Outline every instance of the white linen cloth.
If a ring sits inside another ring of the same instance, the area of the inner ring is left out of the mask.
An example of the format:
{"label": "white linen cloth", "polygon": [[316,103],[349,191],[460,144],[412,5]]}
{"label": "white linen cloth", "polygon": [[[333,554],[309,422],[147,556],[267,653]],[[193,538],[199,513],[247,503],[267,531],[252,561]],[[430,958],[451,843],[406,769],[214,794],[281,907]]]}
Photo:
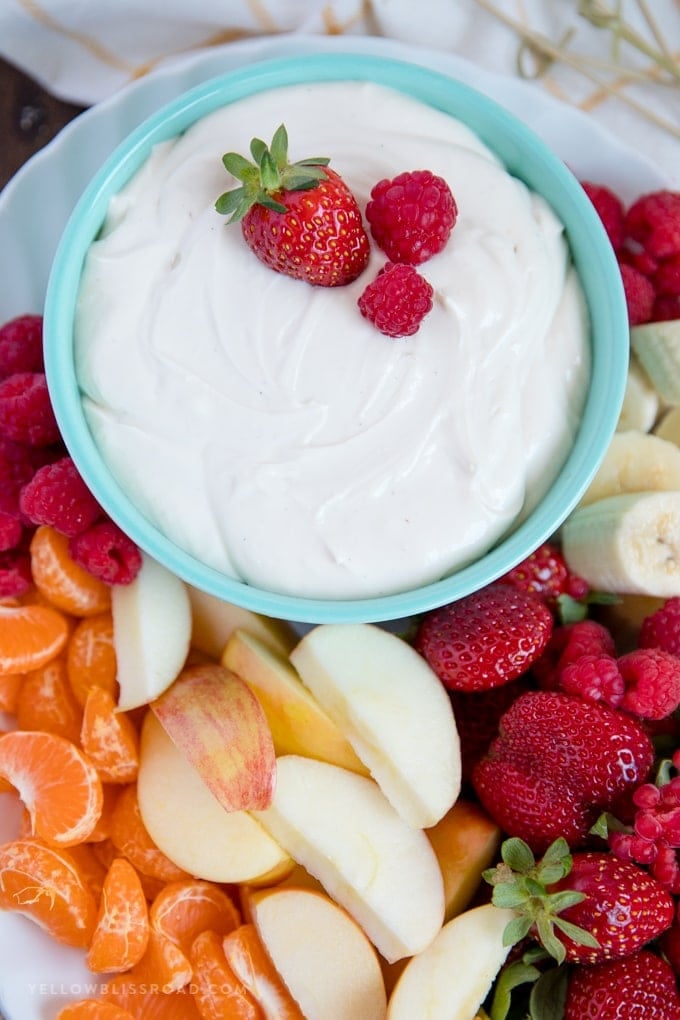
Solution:
{"label": "white linen cloth", "polygon": [[[588,111],[601,125],[658,166],[670,187],[680,189],[680,77],[673,86],[661,83],[653,61],[606,28],[594,27],[581,12],[578,0],[0,0],[0,53],[62,99],[90,105],[110,95],[128,82],[181,55],[233,40],[284,33],[382,36],[455,54],[493,71],[532,79],[534,87]],[[638,31],[647,44],[680,64],[680,0],[582,0],[583,5],[615,14]],[[542,67],[521,37],[536,32],[549,50],[561,50],[565,58]]]}

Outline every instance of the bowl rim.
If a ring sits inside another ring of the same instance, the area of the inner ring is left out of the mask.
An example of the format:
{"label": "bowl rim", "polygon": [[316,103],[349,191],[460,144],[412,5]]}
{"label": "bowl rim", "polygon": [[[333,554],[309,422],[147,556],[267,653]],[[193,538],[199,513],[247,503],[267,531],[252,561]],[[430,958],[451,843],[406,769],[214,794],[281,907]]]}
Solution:
{"label": "bowl rim", "polygon": [[[217,597],[258,613],[302,623],[388,621],[415,615],[470,594],[501,576],[557,531],[591,482],[616,427],[626,385],[628,361],[628,322],[623,287],[614,252],[594,208],[573,173],[525,123],[487,96],[450,75],[399,58],[339,52],[266,59],[212,78],[185,91],[151,115],[122,140],[91,179],[71,213],[58,244],[47,285],[44,313],[45,372],[57,422],[66,446],[92,492],[112,519],[147,553],[191,585]],[[110,200],[144,163],[154,145],[180,135],[195,121],[222,106],[255,93],[286,85],[361,79],[394,88],[467,123],[515,175],[544,196],[564,223],[574,262],[582,282],[591,319],[591,376],[583,415],[573,447],[552,486],[527,518],[479,559],[441,579],[408,591],[359,599],[318,599],[272,592],[229,577],[199,561],[166,537],[138,510],[105,465],[87,426],[75,369],[71,326],[85,253],[101,228]]]}

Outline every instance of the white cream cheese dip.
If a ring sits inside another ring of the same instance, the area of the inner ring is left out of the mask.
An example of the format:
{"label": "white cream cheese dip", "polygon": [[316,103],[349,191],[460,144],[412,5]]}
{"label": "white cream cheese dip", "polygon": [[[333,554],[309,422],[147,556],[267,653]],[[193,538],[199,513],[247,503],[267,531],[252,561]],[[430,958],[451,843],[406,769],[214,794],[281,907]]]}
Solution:
{"label": "white cream cheese dip", "polygon": [[[562,227],[546,203],[513,178],[463,124],[394,90],[361,82],[333,82],[275,89],[238,101],[206,117],[174,141],[162,144],[111,205],[105,227],[85,260],[76,324],[76,362],[86,416],[98,447],[130,498],[164,534],[193,556],[226,574],[269,590],[305,597],[341,598],[386,595],[438,579],[482,554],[532,508],[553,482],[574,440],[589,378],[589,335],[584,300],[569,258]],[[414,337],[393,340],[381,335],[358,312],[356,299],[386,259],[374,245],[366,273],[346,288],[317,288],[268,270],[247,248],[239,230],[213,209],[217,196],[234,184],[221,165],[224,151],[247,152],[253,135],[269,140],[282,121],[288,129],[291,159],[325,155],[351,187],[363,211],[374,183],[404,170],[428,169],[448,180],[459,208],[458,220],[446,249],[419,268],[435,289],[434,307]]]}

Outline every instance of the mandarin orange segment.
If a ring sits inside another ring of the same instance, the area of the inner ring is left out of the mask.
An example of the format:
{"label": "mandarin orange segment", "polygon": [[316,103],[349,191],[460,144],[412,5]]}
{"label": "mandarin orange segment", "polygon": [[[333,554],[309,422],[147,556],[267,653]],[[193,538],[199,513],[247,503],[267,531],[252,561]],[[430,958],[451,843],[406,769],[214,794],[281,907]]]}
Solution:
{"label": "mandarin orange segment", "polygon": [[41,667],[59,654],[66,644],[69,631],[67,618],[57,609],[39,605],[20,605],[16,606],[0,605],[0,676],[21,673]]}
{"label": "mandarin orange segment", "polygon": [[139,761],[139,739],[137,730],[124,713],[117,713],[115,703],[110,693],[102,688],[93,686],[88,693],[84,710],[81,733],[81,743],[83,750],[95,767],[104,782],[125,784],[133,782],[137,776]]}
{"label": "mandarin orange segment", "polygon": [[168,858],[157,846],[144,826],[138,803],[136,786],[132,784],[122,790],[114,808],[111,821],[111,840],[121,855],[126,857],[141,874],[164,882],[175,882],[191,877]]}
{"label": "mandarin orange segment", "polygon": [[13,731],[0,736],[0,776],[12,784],[30,813],[34,833],[53,846],[67,847],[86,840],[94,828],[101,814],[103,802],[102,784],[95,769],[75,745],[59,735],[36,731]]}
{"label": "mandarin orange segment", "polygon": [[106,867],[95,854],[93,844],[86,842],[68,848],[68,853],[74,862],[81,876],[91,890],[98,904],[107,872]]}
{"label": "mandarin orange segment", "polygon": [[264,947],[253,924],[244,924],[226,935],[223,940],[223,948],[226,959],[233,972],[263,1008],[267,1016],[276,1016],[278,1020],[305,1020],[304,1015],[279,974]]}
{"label": "mandarin orange segment", "polygon": [[207,931],[197,936],[191,948],[190,957],[194,970],[192,989],[196,1003],[203,1020],[223,1020],[226,1016],[232,1020],[264,1020],[265,1014],[258,1003],[235,974],[227,961],[222,944],[222,938],[215,932]]}
{"label": "mandarin orange segment", "polygon": [[106,1001],[115,1003],[128,1010],[135,1020],[202,1020],[191,992],[187,988],[173,993],[165,993],[155,988],[144,987],[130,980],[128,975],[114,975],[107,982],[106,991],[102,994]]}
{"label": "mandarin orange segment", "polygon": [[131,864],[123,858],[116,858],[112,863],[104,880],[96,924],[86,957],[87,966],[95,973],[115,973],[128,970],[140,961],[147,948],[149,937],[148,905],[138,876]]}
{"label": "mandarin orange segment", "polygon": [[153,987],[167,993],[179,991],[192,981],[193,972],[191,963],[177,945],[165,936],[149,927],[147,948],[140,961],[126,972],[129,982]]}
{"label": "mandarin orange segment", "polygon": [[0,846],[0,909],[11,910],[24,914],[43,928],[58,942],[78,948],[88,947],[94,928],[97,910],[93,894],[68,851],[50,847],[34,839],[20,839]]}
{"label": "mandarin orange segment", "polygon": [[110,610],[92,616],[88,616],[78,621],[69,639],[67,649],[67,668],[69,680],[75,697],[81,706],[85,705],[89,690],[95,687],[104,688],[116,702],[118,699],[117,664],[113,638],[113,619]]}
{"label": "mandarin orange segment", "polygon": [[188,955],[195,938],[204,931],[211,930],[221,935],[225,935],[239,926],[241,920],[239,912],[227,893],[212,883],[197,879],[167,884],[155,898],[150,907],[149,916],[151,926],[171,939]]}
{"label": "mandarin orange segment", "polygon": [[16,716],[19,728],[25,730],[37,730],[58,734],[75,743],[79,743],[82,720],[82,711],[74,697],[67,677],[65,657],[61,654],[45,665],[27,673],[17,700]]}
{"label": "mandarin orange segment", "polygon": [[57,1015],[56,1020],[135,1020],[134,1016],[126,1009],[114,1003],[108,1003],[98,999],[83,999],[76,1002],[70,1003],[61,1009]]}
{"label": "mandarin orange segment", "polygon": [[121,791],[121,785],[102,782],[103,798],[103,804],[101,814],[94,828],[88,838],[88,842],[100,842],[109,839],[111,831],[111,827],[114,809]]}
{"label": "mandarin orange segment", "polygon": [[34,582],[38,590],[55,606],[77,616],[91,616],[110,608],[111,596],[110,588],[79,565],[70,555],[68,538],[49,525],[41,525],[35,531],[30,543],[31,567]]}
{"label": "mandarin orange segment", "polygon": [[0,712],[5,712],[11,714],[15,714],[19,694],[24,678],[24,673],[0,675]]}

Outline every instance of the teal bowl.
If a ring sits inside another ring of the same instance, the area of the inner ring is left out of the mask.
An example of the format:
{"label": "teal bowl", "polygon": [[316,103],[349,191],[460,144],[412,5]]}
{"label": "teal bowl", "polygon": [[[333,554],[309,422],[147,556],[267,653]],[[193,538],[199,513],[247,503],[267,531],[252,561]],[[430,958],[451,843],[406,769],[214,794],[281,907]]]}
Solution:
{"label": "teal bowl", "polygon": [[[147,119],[123,141],[94,176],[75,207],[58,245],[48,284],[44,316],[45,367],[56,417],[67,447],[89,487],[114,521],[147,553],[191,585],[224,600],[273,617],[311,624],[326,622],[377,622],[407,618],[463,597],[497,579],[555,533],[582,496],[603,457],[615,429],[624,394],[628,363],[628,320],[620,274],[611,246],[590,201],[570,170],[529,128],[499,105],[459,81],[412,63],[345,52],[271,60],[220,76],[191,89]],[[405,93],[464,122],[494,151],[509,171],[546,199],[564,224],[591,318],[591,379],[576,441],[557,479],[531,514],[498,544],[474,562],[436,582],[392,595],[350,600],[313,599],[267,591],[221,574],[182,550],[147,520],[114,478],[96,447],[83,412],[74,359],[73,323],[84,259],[104,220],[110,200],[141,167],[157,143],[171,139],[217,108],[258,92],[292,84],[345,80],[372,81]]]}

